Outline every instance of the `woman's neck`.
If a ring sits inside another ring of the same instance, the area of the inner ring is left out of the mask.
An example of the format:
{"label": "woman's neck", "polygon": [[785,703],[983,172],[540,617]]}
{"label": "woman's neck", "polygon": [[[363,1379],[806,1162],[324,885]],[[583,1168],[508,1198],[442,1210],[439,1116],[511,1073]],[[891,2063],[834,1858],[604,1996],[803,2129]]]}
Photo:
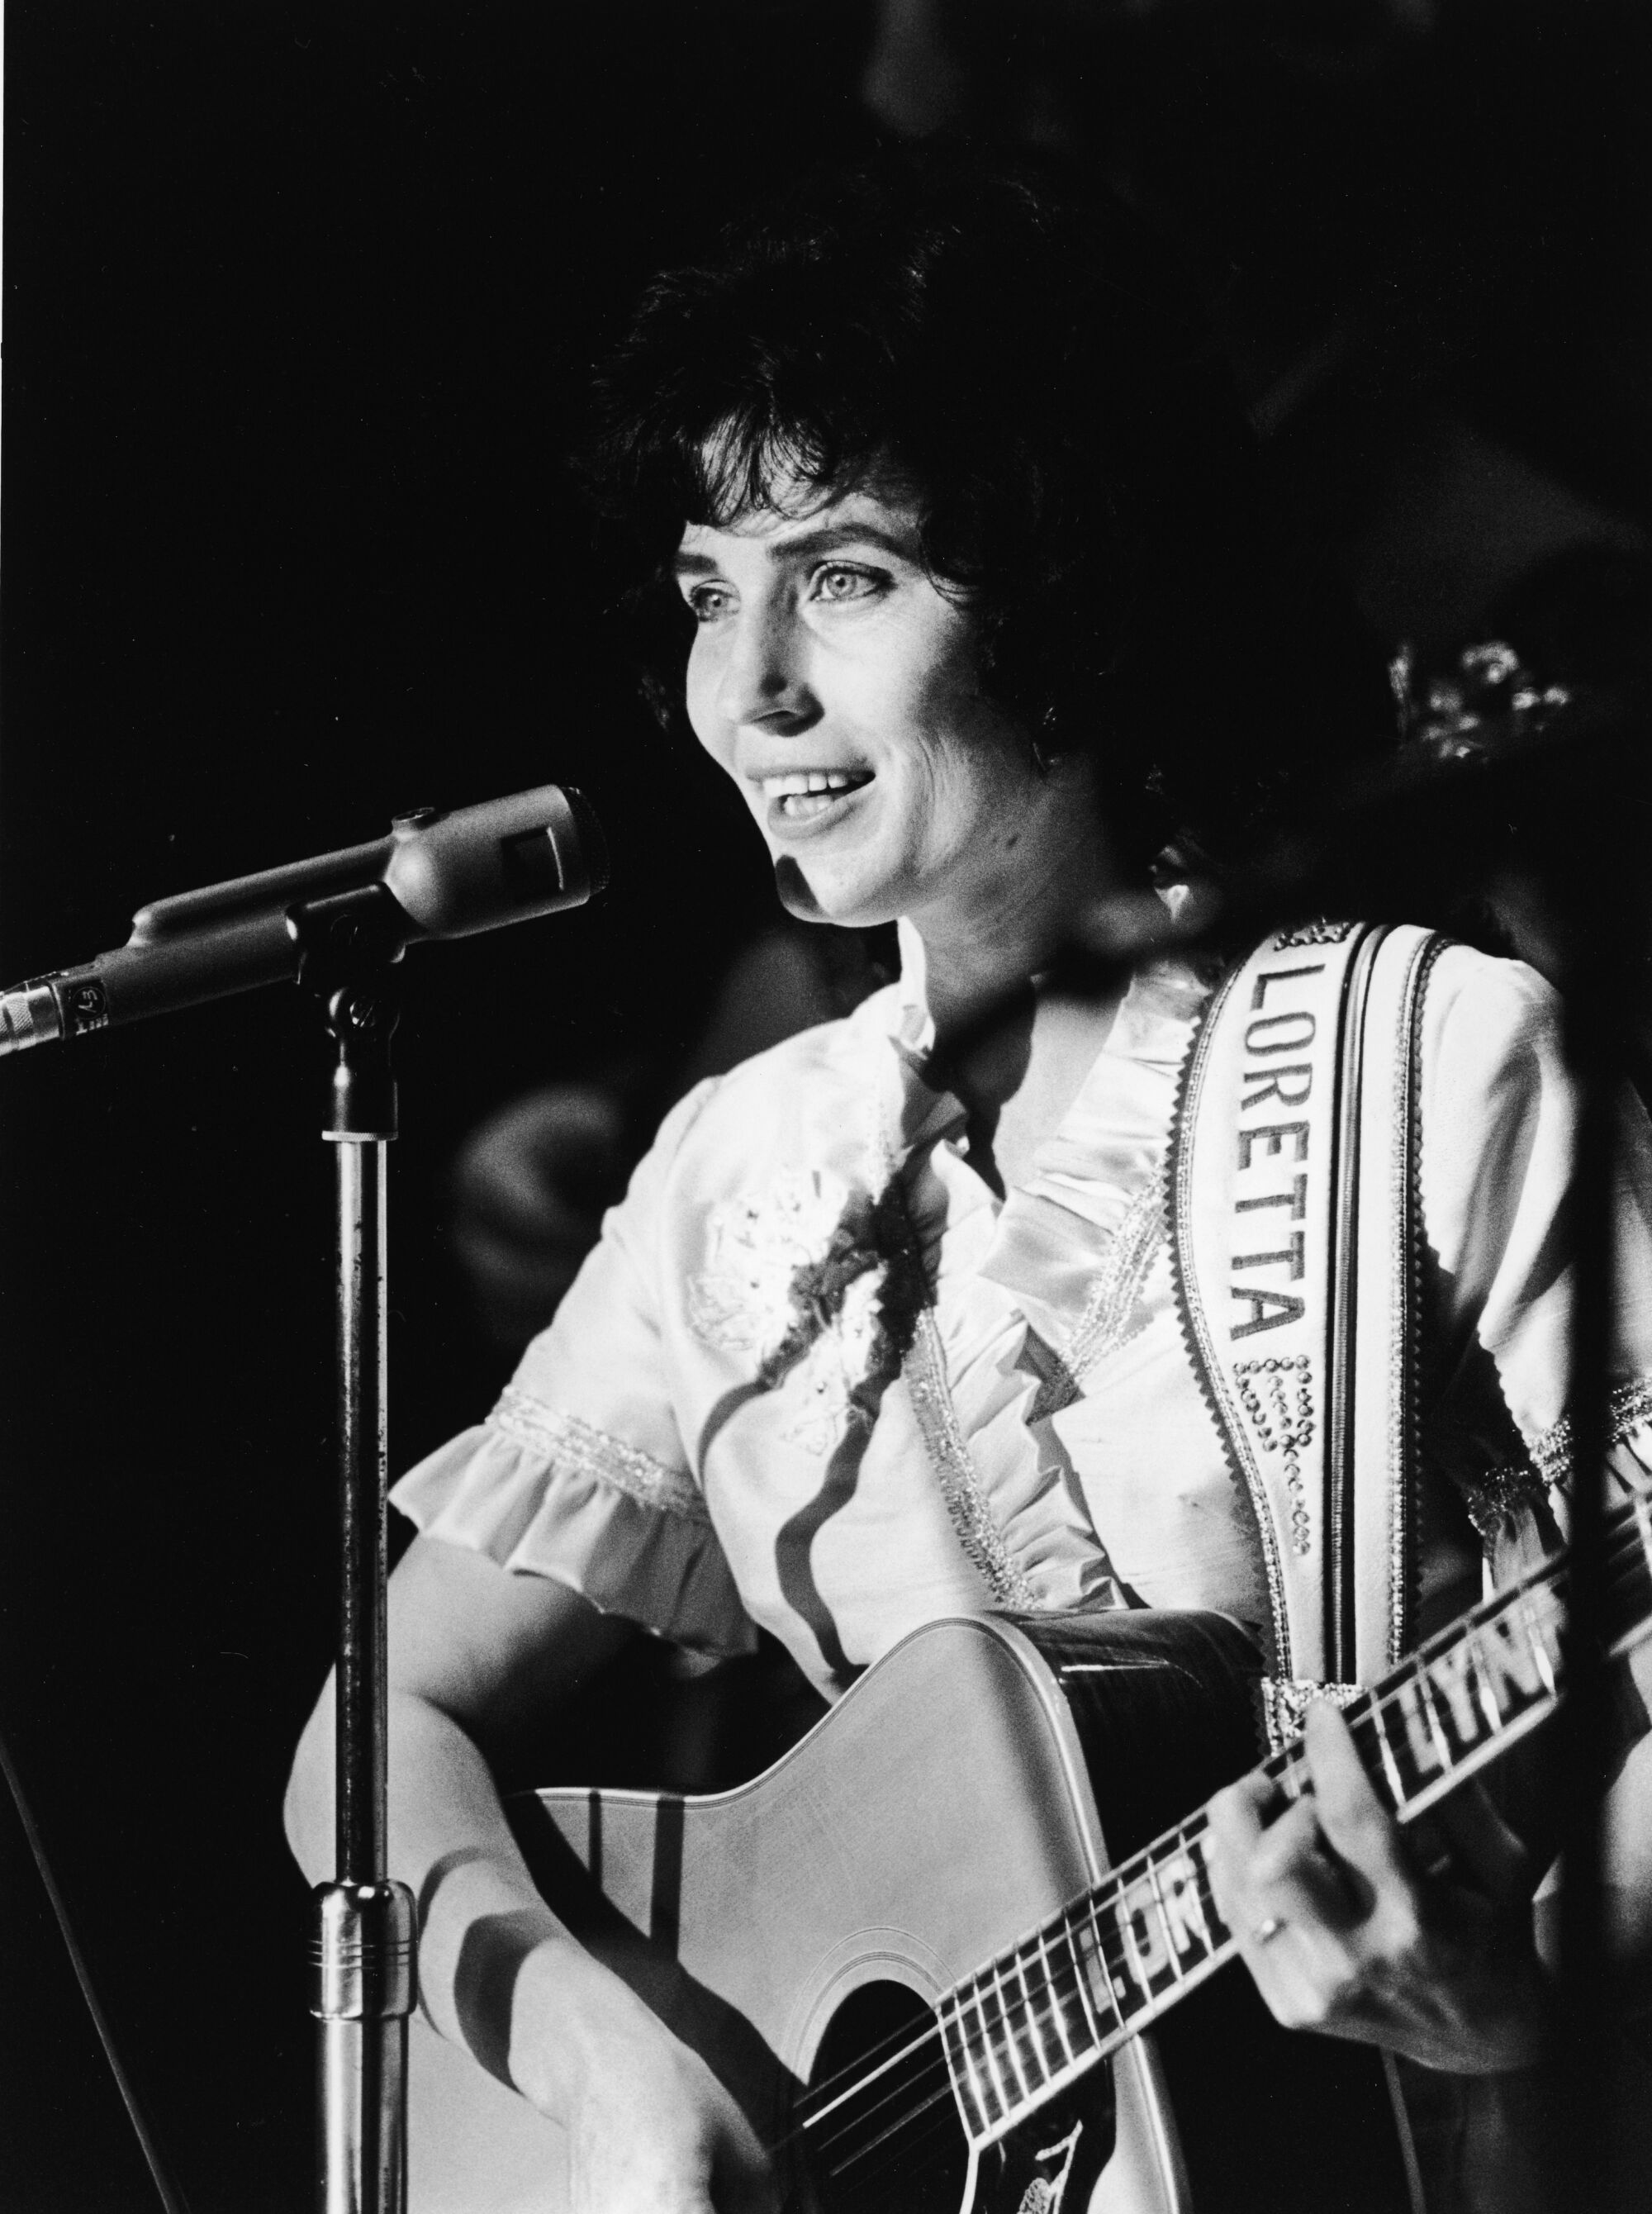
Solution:
{"label": "woman's neck", "polygon": [[908,918],[923,942],[925,994],[939,1050],[993,1025],[996,1018],[1029,1003],[1030,986],[1082,941],[1085,920],[1123,889],[1123,881],[1089,810],[1079,804],[1046,823],[1044,837],[1025,840],[1018,867],[991,884],[973,886],[968,898]]}

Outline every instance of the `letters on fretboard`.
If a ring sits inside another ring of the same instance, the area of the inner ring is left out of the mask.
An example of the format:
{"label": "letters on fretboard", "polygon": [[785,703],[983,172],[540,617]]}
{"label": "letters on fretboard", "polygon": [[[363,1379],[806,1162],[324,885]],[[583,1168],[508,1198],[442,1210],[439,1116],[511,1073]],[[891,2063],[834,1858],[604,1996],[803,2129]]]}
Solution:
{"label": "letters on fretboard", "polygon": [[[1202,1812],[1109,1875],[1101,1886],[947,1992],[937,2008],[955,2095],[970,2138],[988,2143],[1150,2022],[1230,1957],[1233,1941],[1216,1910],[1204,1859],[1205,1819]],[[1561,1561],[1534,1572],[1431,1641],[1344,1713],[1376,1790],[1399,1820],[1409,1821],[1525,1735],[1554,1708],[1561,1690],[1565,1570]],[[1606,1533],[1607,1641],[1615,1651],[1631,1642],[1652,1613],[1652,1505],[1637,1497],[1612,1517]],[[1262,1771],[1293,1798],[1307,1788],[1300,1746],[1291,1746],[1266,1763]]]}

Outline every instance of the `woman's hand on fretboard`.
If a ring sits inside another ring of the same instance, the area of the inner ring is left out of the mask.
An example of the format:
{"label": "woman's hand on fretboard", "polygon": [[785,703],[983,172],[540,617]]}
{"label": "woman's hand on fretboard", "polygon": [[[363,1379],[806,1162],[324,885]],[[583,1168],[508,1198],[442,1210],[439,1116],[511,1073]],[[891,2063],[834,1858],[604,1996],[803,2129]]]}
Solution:
{"label": "woman's hand on fretboard", "polygon": [[1346,1722],[1328,1701],[1310,1708],[1303,1739],[1312,1791],[1292,1801],[1260,1773],[1237,1783],[1210,1801],[1208,1859],[1218,1905],[1265,2001],[1282,2023],[1388,2047],[1430,2066],[1468,2075],[1525,2067],[1539,2056],[1547,2020],[1546,1978],[1533,1942],[1531,1899],[1535,1879],[1524,1850],[1477,1784],[1465,1784],[1431,1816],[1442,1848],[1435,1867],[1423,1867],[1416,1832],[1407,1838],[1385,1809],[1366,1774]]}

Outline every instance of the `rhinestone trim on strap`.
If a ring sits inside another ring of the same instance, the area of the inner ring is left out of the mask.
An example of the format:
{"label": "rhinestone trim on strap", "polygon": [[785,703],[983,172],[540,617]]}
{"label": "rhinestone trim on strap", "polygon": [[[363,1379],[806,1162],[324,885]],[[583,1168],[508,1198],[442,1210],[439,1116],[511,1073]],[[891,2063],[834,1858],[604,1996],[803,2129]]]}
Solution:
{"label": "rhinestone trim on strap", "polygon": [[1342,945],[1358,926],[1354,921],[1335,921],[1321,919],[1279,934],[1273,941],[1276,951]]}
{"label": "rhinestone trim on strap", "polygon": [[487,1419],[487,1426],[505,1438],[548,1456],[557,1465],[607,1483],[647,1508],[704,1524],[709,1519],[705,1501],[691,1478],[577,1416],[553,1408],[517,1385],[507,1387]]}
{"label": "rhinestone trim on strap", "polygon": [[1264,1674],[1260,1679],[1264,1722],[1271,1747],[1276,1753],[1302,1734],[1307,1709],[1316,1699],[1327,1698],[1342,1709],[1362,1697],[1367,1687],[1360,1685],[1299,1679],[1276,1679]]}
{"label": "rhinestone trim on strap", "polygon": [[1285,1358],[1259,1357],[1233,1364],[1233,1373],[1239,1403],[1253,1429],[1257,1446],[1263,1454],[1280,1453],[1290,1507],[1290,1543],[1298,1557],[1306,1557],[1312,1547],[1312,1528],[1299,1457],[1311,1446],[1316,1424],[1313,1378],[1307,1355]]}

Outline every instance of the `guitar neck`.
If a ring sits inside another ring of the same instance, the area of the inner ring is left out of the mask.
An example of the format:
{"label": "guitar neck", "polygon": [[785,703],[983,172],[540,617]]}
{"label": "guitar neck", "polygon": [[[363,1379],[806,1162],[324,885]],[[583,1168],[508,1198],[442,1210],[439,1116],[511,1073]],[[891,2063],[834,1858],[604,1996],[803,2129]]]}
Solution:
{"label": "guitar neck", "polygon": [[[946,1993],[938,2009],[953,2082],[972,2135],[988,2142],[1166,2012],[1229,1959],[1235,1942],[1217,1912],[1205,1857],[1206,1819],[1201,1811],[1112,1872],[1098,1887]],[[1344,1711],[1374,1789],[1398,1821],[1407,1824],[1527,1735],[1553,1711],[1563,1691],[1566,1568],[1563,1558],[1536,1570],[1424,1644],[1403,1666]],[[1612,1516],[1606,1532],[1606,1645],[1614,1654],[1634,1642],[1652,1616],[1652,1505],[1637,1497]],[[1259,1771],[1294,1799],[1310,1789],[1300,1741],[1269,1759]]]}

